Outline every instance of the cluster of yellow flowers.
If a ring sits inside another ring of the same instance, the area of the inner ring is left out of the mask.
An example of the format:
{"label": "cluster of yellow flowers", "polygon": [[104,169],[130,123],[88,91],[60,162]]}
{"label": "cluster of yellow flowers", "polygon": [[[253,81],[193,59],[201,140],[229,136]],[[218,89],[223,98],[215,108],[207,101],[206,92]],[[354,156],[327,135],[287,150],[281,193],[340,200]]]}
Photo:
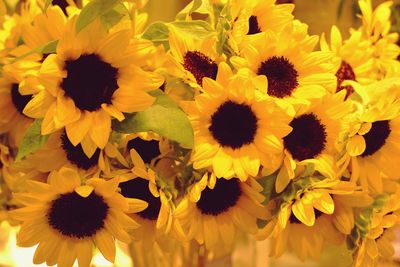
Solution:
{"label": "cluster of yellow flowers", "polygon": [[32,262],[71,267],[76,259],[80,267],[89,266],[95,247],[112,263],[115,258],[115,240],[140,244],[146,252],[160,250],[172,259],[172,266],[188,266],[195,256],[175,261],[177,255],[195,251],[210,258],[230,252],[241,233],[250,234],[261,240],[271,239],[271,256],[278,257],[286,251],[294,252],[301,260],[318,259],[326,244],[345,245],[353,257],[353,266],[377,266],[383,261],[389,261],[394,252],[395,227],[400,223],[400,117],[400,71],[398,34],[391,31],[391,2],[386,2],[373,9],[370,0],[359,0],[360,28],[350,30],[350,36],[344,41],[338,27],[333,26],[329,37],[308,35],[308,26],[292,16],[294,5],[273,0],[239,0],[221,1],[195,0],[178,13],[174,22],[146,24],[147,14],[140,11],[146,0],[26,0],[13,7],[0,0],[0,163],[0,219],[22,224],[17,239],[17,246],[28,247],[38,245]]}

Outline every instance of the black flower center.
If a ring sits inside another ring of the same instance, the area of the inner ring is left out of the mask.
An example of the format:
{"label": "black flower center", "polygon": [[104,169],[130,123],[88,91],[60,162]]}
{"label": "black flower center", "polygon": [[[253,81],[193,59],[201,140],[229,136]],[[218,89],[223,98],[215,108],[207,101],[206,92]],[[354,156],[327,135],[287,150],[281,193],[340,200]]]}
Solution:
{"label": "black flower center", "polygon": [[127,149],[129,150],[133,148],[135,149],[142,158],[144,162],[150,164],[151,160],[155,158],[160,155],[159,145],[159,141],[153,140],[147,141],[140,138],[134,138],[127,143]]}
{"label": "black flower center", "polygon": [[259,26],[258,21],[256,16],[252,15],[252,17],[251,15],[248,22],[249,24],[249,30],[247,34],[247,35],[256,34],[261,32],[261,30]]}
{"label": "black flower center", "polygon": [[277,0],[276,3],[277,4],[287,4],[292,3],[295,1],[293,0]]}
{"label": "black flower center", "polygon": [[258,119],[249,105],[245,104],[240,104],[229,100],[220,105],[215,113],[211,117],[211,123],[209,130],[216,141],[222,146],[226,146],[235,149],[242,147],[243,145],[252,143],[256,134],[258,126]]}
{"label": "black flower center", "polygon": [[53,0],[52,3],[55,6],[59,6],[64,13],[65,14],[67,15],[66,9],[69,5],[67,1],[65,0]]}
{"label": "black flower center", "polygon": [[148,202],[148,207],[144,210],[136,214],[145,219],[153,220],[157,220],[159,212],[161,207],[161,203],[160,198],[153,196],[149,189],[149,184],[148,180],[141,178],[137,178],[120,183],[121,193],[124,197],[141,199]]}
{"label": "black flower center", "polygon": [[202,81],[204,77],[207,77],[215,80],[217,75],[218,65],[211,59],[202,53],[197,51],[188,51],[185,55],[183,61],[183,67],[188,71],[193,74],[198,84],[202,86]]}
{"label": "black flower center", "polygon": [[370,130],[367,134],[363,135],[364,138],[366,143],[366,148],[364,152],[362,153],[361,157],[364,157],[372,155],[380,149],[385,143],[391,132],[390,125],[388,120],[383,120],[385,121],[377,121],[372,123],[372,126]]}
{"label": "black flower center", "polygon": [[76,146],[73,145],[68,138],[65,132],[61,135],[61,145],[66,154],[66,156],[70,163],[71,163],[82,169],[87,170],[96,165],[97,165],[100,153],[100,149],[97,148],[94,154],[90,158],[85,154],[81,145],[80,143]]}
{"label": "black flower center", "polygon": [[354,91],[353,87],[349,85],[345,86],[342,86],[343,81],[348,80],[356,81],[355,73],[354,72],[351,66],[346,61],[342,61],[340,66],[337,72],[336,71],[337,83],[337,89],[336,91],[338,92],[342,90],[346,90],[347,91],[346,96],[346,98]]}
{"label": "black flower center", "polygon": [[20,114],[25,116],[23,113],[23,111],[25,107],[32,98],[32,95],[24,95],[20,94],[19,90],[19,86],[17,83],[13,83],[11,86],[11,96],[12,102],[13,104]]}
{"label": "black flower center", "polygon": [[102,197],[93,192],[86,198],[81,196],[75,192],[70,192],[72,193],[63,194],[53,201],[52,201],[51,206],[47,215],[48,222],[51,227],[66,236],[80,238],[90,237],[96,234],[97,231],[103,228],[105,220],[107,216],[109,208]]}
{"label": "black flower center", "polygon": [[65,91],[66,95],[72,98],[76,106],[81,110],[94,111],[99,109],[102,103],[111,104],[112,96],[118,88],[117,80],[118,74],[118,69],[113,67],[111,64],[105,62],[96,54],[84,54],[75,60],[69,60],[65,62],[65,69],[67,73],[67,77],[62,80],[61,84],[61,88]]}
{"label": "black flower center", "polygon": [[202,214],[212,215],[216,216],[224,212],[228,211],[229,208],[235,206],[240,197],[242,193],[240,186],[240,181],[236,178],[232,178],[228,180],[223,178],[219,178],[216,182],[214,189],[211,189],[207,187],[202,191],[200,200],[196,204],[198,208]]}
{"label": "black flower center", "polygon": [[284,145],[286,149],[290,152],[293,158],[300,161],[313,158],[321,153],[325,147],[326,139],[326,133],[325,128],[314,114],[310,113],[311,114],[305,114],[293,119],[290,125],[293,129],[291,133],[284,138]]}
{"label": "black flower center", "polygon": [[298,85],[298,73],[294,67],[294,66],[289,60],[282,56],[280,57],[274,56],[263,62],[262,62],[257,72],[258,75],[265,75],[268,80],[268,94],[275,97],[279,98],[283,98],[291,95],[293,91]]}

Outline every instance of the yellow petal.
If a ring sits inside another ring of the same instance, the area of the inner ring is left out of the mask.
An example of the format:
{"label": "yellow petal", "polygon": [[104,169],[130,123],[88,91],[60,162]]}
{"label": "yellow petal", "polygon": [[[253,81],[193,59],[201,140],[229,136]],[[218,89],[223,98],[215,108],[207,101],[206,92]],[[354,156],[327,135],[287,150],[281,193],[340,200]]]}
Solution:
{"label": "yellow petal", "polygon": [[115,259],[115,255],[116,249],[113,237],[106,231],[102,230],[97,232],[94,238],[96,245],[100,251],[106,259],[113,263]]}
{"label": "yellow petal", "polygon": [[102,111],[101,112],[97,112],[93,114],[93,122],[89,131],[89,134],[94,143],[100,148],[103,149],[107,143],[108,141],[111,130],[111,118],[106,112]]}
{"label": "yellow petal", "polygon": [[315,208],[322,212],[326,214],[333,214],[334,210],[334,203],[332,198],[329,193],[325,192],[326,191],[321,191],[319,195],[319,198],[315,198],[313,204]]}
{"label": "yellow petal", "polygon": [[351,137],[349,141],[346,146],[346,149],[350,156],[356,156],[360,155],[365,151],[366,147],[366,143],[364,137],[363,137],[359,135],[354,135],[356,136]]}
{"label": "yellow petal", "polygon": [[313,206],[310,200],[305,197],[302,198],[302,199],[295,202],[292,207],[292,211],[295,216],[303,223],[308,226],[313,226],[315,221],[315,215]]}
{"label": "yellow petal", "polygon": [[80,186],[76,188],[75,187],[75,192],[81,196],[85,198],[89,196],[92,192],[94,188],[92,186],[82,185],[84,186]]}

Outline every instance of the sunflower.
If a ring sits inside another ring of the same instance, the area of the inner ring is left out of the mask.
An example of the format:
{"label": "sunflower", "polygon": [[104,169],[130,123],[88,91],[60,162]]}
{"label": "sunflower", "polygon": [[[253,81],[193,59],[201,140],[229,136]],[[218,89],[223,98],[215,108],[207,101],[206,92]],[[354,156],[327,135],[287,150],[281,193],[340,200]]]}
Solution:
{"label": "sunflower", "polygon": [[271,172],[278,168],[283,150],[282,138],[288,134],[291,129],[288,125],[290,116],[274,102],[272,98],[260,98],[256,96],[256,87],[265,86],[266,82],[264,78],[260,76],[253,78],[241,75],[233,75],[229,66],[225,63],[220,63],[216,81],[209,78],[203,78],[203,93],[197,96],[194,101],[183,101],[181,105],[187,113],[194,129],[194,146],[191,159],[195,170],[212,166],[214,173],[219,177],[227,178],[235,176],[244,181],[249,175],[254,176],[258,174],[261,164]]}
{"label": "sunflower", "polygon": [[336,178],[337,167],[335,163],[339,156],[339,152],[337,146],[343,134],[347,132],[349,126],[344,119],[353,111],[353,106],[351,102],[343,100],[346,95],[345,91],[341,91],[333,95],[327,95],[320,100],[312,102],[310,106],[306,105],[298,109],[295,117],[289,124],[293,129],[288,135],[283,138],[285,151],[285,158],[277,176],[275,187],[277,192],[282,192],[300,170],[309,164],[312,164],[318,172],[329,178]]}
{"label": "sunflower", "polygon": [[21,77],[18,77],[18,75],[9,75],[5,72],[3,72],[3,77],[0,77],[0,111],[2,114],[0,121],[0,133],[9,133],[10,141],[11,146],[18,147],[26,131],[33,120],[25,115],[23,111],[27,104],[31,99],[33,95],[27,94],[22,94],[20,89],[20,85]]}
{"label": "sunflower", "polygon": [[72,266],[76,258],[80,266],[89,266],[92,256],[93,244],[97,247],[106,259],[113,262],[115,257],[115,238],[124,242],[130,242],[130,238],[126,230],[136,228],[140,226],[125,213],[139,212],[148,206],[146,202],[136,199],[126,199],[116,192],[119,182],[117,178],[107,181],[97,178],[89,179],[85,185],[81,185],[80,177],[74,169],[64,168],[53,172],[49,176],[49,184],[32,181],[28,183],[28,192],[14,195],[17,201],[26,206],[11,212],[12,217],[23,222],[22,226],[17,236],[18,246],[29,247],[39,244],[34,255],[33,261],[36,265],[45,262],[49,265]]}
{"label": "sunflower", "polygon": [[373,11],[371,0],[359,0],[359,5],[361,12],[362,25],[358,30],[362,34],[364,39],[369,40],[373,49],[373,54],[372,58],[374,62],[373,75],[375,79],[379,80],[388,77],[397,77],[400,72],[400,63],[397,59],[400,53],[400,47],[396,44],[399,38],[398,32],[391,32],[391,7],[394,3],[391,1],[387,1],[380,4]]}
{"label": "sunflower", "polygon": [[269,215],[266,208],[261,204],[265,198],[260,194],[262,188],[255,179],[249,178],[246,182],[242,182],[237,178],[231,178],[228,180],[224,178],[217,178],[213,173],[205,173],[201,179],[190,189],[188,194],[181,200],[176,209],[174,215],[178,220],[186,231],[188,239],[195,239],[200,245],[204,243],[207,249],[211,250],[220,249],[219,245],[223,245],[223,248],[231,249],[234,242],[236,232],[240,231],[253,234],[257,233],[257,218],[267,219]]}
{"label": "sunflower", "polygon": [[[125,197],[130,198],[136,198],[148,202],[148,207],[141,212],[129,214],[132,218],[140,224],[139,228],[131,230],[130,233],[135,240],[142,243],[143,249],[152,249],[155,244],[159,245],[159,246],[168,251],[168,243],[171,239],[170,234],[175,232],[176,229],[180,229],[173,221],[172,213],[174,208],[172,202],[168,199],[168,195],[156,183],[156,175],[152,170],[148,170],[146,176],[142,177],[135,177],[120,183],[121,194]],[[182,231],[178,231],[180,234]]]}
{"label": "sunflower", "polygon": [[340,181],[336,180],[311,178],[302,189],[296,192],[294,199],[280,205],[277,216],[266,225],[258,234],[259,239],[270,237],[272,241],[270,255],[278,258],[287,249],[293,252],[302,260],[310,258],[317,260],[322,252],[323,246],[326,242],[336,245],[340,245],[344,240],[344,234],[349,234],[354,225],[355,221],[353,207],[366,206],[371,204],[372,199],[362,191],[357,188],[354,183]]}
{"label": "sunflower", "polygon": [[171,55],[175,59],[177,67],[181,74],[176,74],[186,81],[190,85],[195,88],[202,86],[202,81],[204,77],[207,77],[215,80],[217,75],[218,65],[223,59],[222,57],[218,55],[216,47],[217,39],[215,35],[210,35],[204,38],[200,38],[197,36],[191,35],[179,30],[171,24],[169,27],[169,40]]}
{"label": "sunflower", "polygon": [[395,227],[400,223],[399,204],[399,194],[397,193],[390,195],[389,199],[381,209],[373,209],[371,219],[367,227],[367,231],[366,232],[359,241],[358,247],[354,254],[354,266],[357,267],[365,266],[369,267],[380,266],[380,260],[388,260],[392,258],[395,251],[393,246],[393,242],[396,238]]}
{"label": "sunflower", "polygon": [[[98,148],[103,149],[108,141],[111,130],[111,116],[121,121],[125,118],[123,112],[130,113],[144,110],[156,100],[146,92],[158,88],[163,82],[163,78],[155,73],[145,71],[139,66],[133,63],[143,63],[146,54],[137,54],[139,50],[143,52],[143,42],[135,39],[130,43],[130,35],[128,31],[123,30],[108,34],[105,29],[98,20],[91,24],[80,32],[75,34],[75,26],[76,16],[69,21],[67,28],[57,46],[57,53],[49,55],[42,64],[38,78],[45,88],[35,94],[33,98],[24,109],[24,113],[34,118],[43,118],[42,129],[42,134],[48,134],[65,127],[68,138],[74,146],[85,140],[86,145],[85,153],[89,156]],[[147,47],[151,50],[151,44]]]}
{"label": "sunflower", "polygon": [[229,43],[237,50],[247,43],[256,34],[270,30],[274,32],[281,32],[287,24],[292,23],[293,19],[292,13],[294,8],[294,4],[285,4],[279,5],[275,4],[275,0],[244,0],[246,1],[236,0],[231,3],[232,16],[233,20],[231,33],[230,33],[234,41]]}
{"label": "sunflower", "polygon": [[265,33],[259,34],[243,48],[241,57],[232,57],[231,60],[233,65],[238,68],[243,67],[249,68],[254,75],[262,75],[266,77],[268,81],[268,88],[266,83],[261,93],[267,94],[278,99],[283,99],[285,102],[300,99],[302,103],[306,99],[319,98],[330,92],[334,92],[336,84],[336,80],[334,66],[331,61],[333,54],[328,51],[312,51],[319,40],[317,36],[309,36],[307,33],[307,26],[296,21],[288,25],[281,32],[275,33],[270,31]]}
{"label": "sunflower", "polygon": [[373,67],[373,58],[372,60],[373,49],[368,40],[363,39],[361,32],[357,31],[351,32],[351,35],[347,40],[343,41],[340,31],[336,26],[332,26],[330,34],[330,44],[328,44],[323,33],[320,40],[321,51],[331,51],[335,53],[334,63],[335,65],[337,81],[336,91],[346,90],[348,97],[354,90],[351,85],[346,85],[343,83],[347,80],[357,81],[362,84],[370,83],[374,79],[371,79],[371,74]]}

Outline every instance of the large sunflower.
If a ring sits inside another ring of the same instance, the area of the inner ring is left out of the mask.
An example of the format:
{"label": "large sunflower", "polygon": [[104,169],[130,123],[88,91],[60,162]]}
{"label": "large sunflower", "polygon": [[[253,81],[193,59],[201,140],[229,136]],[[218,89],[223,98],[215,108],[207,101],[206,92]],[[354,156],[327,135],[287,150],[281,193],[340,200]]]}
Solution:
{"label": "large sunflower", "polygon": [[[201,244],[205,244],[206,248],[210,250],[220,249],[225,250],[231,249],[234,242],[236,231],[255,234],[257,231],[257,218],[267,219],[268,215],[267,210],[261,203],[264,201],[264,197],[260,193],[262,188],[255,179],[249,178],[246,182],[242,182],[237,178],[232,178],[228,180],[224,178],[216,178],[214,174],[205,173],[201,180],[196,183],[190,190],[188,194],[178,205],[174,214],[186,232],[189,239],[195,239]],[[224,247],[217,247],[221,245]]]}
{"label": "large sunflower", "polygon": [[312,102],[310,106],[307,105],[297,109],[297,113],[294,119],[290,122],[290,126],[294,129],[284,139],[285,156],[282,167],[279,171],[275,185],[277,193],[283,191],[290,181],[295,177],[295,173],[310,163],[315,166],[315,170],[327,177],[332,178],[336,177],[337,170],[336,161],[339,157],[339,152],[337,149],[337,145],[343,134],[347,132],[348,125],[344,119],[353,111],[352,103],[348,101],[344,101],[346,94],[344,90],[333,95],[328,94],[320,100]]}
{"label": "large sunflower", "polygon": [[78,173],[72,169],[62,168],[61,170],[52,172],[49,176],[49,184],[31,181],[27,185],[28,193],[21,193],[14,195],[17,201],[26,206],[11,212],[12,217],[23,222],[17,237],[18,246],[29,247],[39,244],[36,250],[33,261],[36,264],[45,262],[49,265],[59,264],[59,266],[72,266],[76,258],[80,266],[90,266],[91,257],[94,243],[108,261],[114,262],[115,254],[115,238],[125,242],[130,242],[130,238],[126,230],[140,226],[125,213],[132,212],[139,212],[147,207],[147,202],[131,198],[129,201],[116,192],[119,182],[117,178],[107,181],[97,178],[90,179],[82,186]]}
{"label": "large sunflower", "polygon": [[336,80],[334,66],[331,62],[333,53],[326,51],[312,51],[319,40],[317,36],[309,36],[307,33],[307,26],[296,21],[288,25],[280,33],[275,33],[271,31],[260,34],[250,42],[243,48],[241,57],[232,57],[231,61],[237,67],[246,67],[250,69],[254,75],[263,75],[267,78],[268,82],[262,92],[276,98],[286,100],[319,98],[329,92],[333,92],[336,85]]}
{"label": "large sunflower", "polygon": [[218,70],[217,81],[207,78],[203,79],[203,93],[197,96],[194,101],[181,102],[183,107],[189,115],[194,131],[194,144],[192,159],[195,170],[212,166],[214,173],[219,177],[227,177],[235,176],[242,180],[246,180],[249,175],[254,176],[258,174],[260,165],[271,171],[275,170],[280,164],[280,159],[283,149],[282,138],[288,134],[291,129],[288,125],[290,118],[285,111],[278,107],[272,98],[257,98],[256,93],[256,87],[267,85],[265,79],[260,76],[253,78],[247,76],[237,75],[233,76],[231,69],[227,64],[221,63]]}
{"label": "large sunflower", "polygon": [[104,148],[107,143],[111,129],[111,116],[121,121],[125,118],[122,112],[130,113],[144,110],[152,104],[155,100],[146,92],[158,88],[163,82],[163,78],[157,74],[145,71],[138,64],[145,63],[143,57],[149,56],[143,52],[148,48],[151,53],[152,46],[150,41],[146,47],[143,41],[135,39],[130,42],[130,32],[126,30],[117,31],[108,34],[100,22],[96,21],[80,32],[75,32],[75,17],[70,20],[67,28],[57,46],[57,53],[49,55],[44,61],[39,74],[39,78],[44,87],[25,107],[24,113],[34,118],[43,118],[42,129],[42,134],[48,134],[65,127],[67,135],[72,144],[76,146],[80,142],[85,141],[84,151],[90,157],[97,148]]}

